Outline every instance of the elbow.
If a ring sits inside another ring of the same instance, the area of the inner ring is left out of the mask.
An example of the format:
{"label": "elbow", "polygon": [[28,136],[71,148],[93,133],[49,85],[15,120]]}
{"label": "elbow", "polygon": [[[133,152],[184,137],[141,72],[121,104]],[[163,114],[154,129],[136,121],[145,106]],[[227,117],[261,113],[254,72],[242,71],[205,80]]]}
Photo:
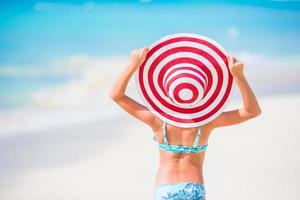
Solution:
{"label": "elbow", "polygon": [[116,101],[122,97],[122,96],[112,93],[111,92],[109,96],[111,100],[112,99],[114,101]]}
{"label": "elbow", "polygon": [[262,114],[262,109],[261,111],[260,107],[257,113],[257,117],[258,116]]}
{"label": "elbow", "polygon": [[110,99],[114,101],[116,101],[118,98],[118,96],[110,94]]}
{"label": "elbow", "polygon": [[110,99],[115,100],[117,99],[117,95],[112,92],[111,91],[109,95]]}
{"label": "elbow", "polygon": [[259,107],[257,110],[250,112],[247,113],[249,119],[259,117],[257,116],[261,115],[262,111]]}
{"label": "elbow", "polygon": [[247,120],[258,117],[260,115],[261,115],[262,112],[259,106],[257,109],[253,109],[245,110],[247,109],[242,109],[242,111],[240,111],[244,114],[242,114],[245,119],[246,120]]}
{"label": "elbow", "polygon": [[262,114],[262,111],[260,107],[258,105],[258,107],[255,113],[255,117],[256,117]]}

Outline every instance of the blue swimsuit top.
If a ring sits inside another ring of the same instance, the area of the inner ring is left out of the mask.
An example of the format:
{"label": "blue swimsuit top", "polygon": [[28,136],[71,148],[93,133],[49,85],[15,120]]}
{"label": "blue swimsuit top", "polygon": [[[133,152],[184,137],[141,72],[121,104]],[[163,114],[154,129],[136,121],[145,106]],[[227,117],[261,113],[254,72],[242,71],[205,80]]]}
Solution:
{"label": "blue swimsuit top", "polygon": [[172,152],[179,153],[198,153],[206,150],[206,148],[208,144],[207,143],[204,145],[198,145],[198,142],[201,134],[201,130],[199,126],[198,130],[197,135],[193,145],[192,146],[178,145],[173,145],[168,143],[166,131],[166,122],[164,122],[163,127],[164,140],[164,144],[162,144],[158,143],[154,135],[153,140],[155,140],[157,142],[160,149]]}

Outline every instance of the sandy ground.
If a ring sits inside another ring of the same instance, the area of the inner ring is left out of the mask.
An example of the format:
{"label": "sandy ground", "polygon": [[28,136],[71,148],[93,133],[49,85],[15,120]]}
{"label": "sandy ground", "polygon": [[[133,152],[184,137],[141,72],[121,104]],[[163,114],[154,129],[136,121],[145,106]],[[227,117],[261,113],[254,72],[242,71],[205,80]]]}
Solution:
{"label": "sandy ground", "polygon": [[[151,129],[127,114],[120,111],[119,117],[113,117],[85,122],[34,130],[21,134],[6,134],[0,138],[0,200],[18,200],[22,199],[39,200],[81,200],[85,199],[110,200],[120,199],[129,200],[152,200],[155,173],[158,165],[158,150],[156,144],[152,140]],[[207,194],[207,200],[274,200],[296,200],[300,199],[299,187],[300,183],[300,161],[299,148],[300,132],[298,114],[300,110],[300,95],[286,95],[274,97],[264,97],[259,99],[263,111],[262,115],[243,124],[217,129],[212,134],[209,140],[204,169]],[[232,104],[231,108],[239,106],[241,104]]]}

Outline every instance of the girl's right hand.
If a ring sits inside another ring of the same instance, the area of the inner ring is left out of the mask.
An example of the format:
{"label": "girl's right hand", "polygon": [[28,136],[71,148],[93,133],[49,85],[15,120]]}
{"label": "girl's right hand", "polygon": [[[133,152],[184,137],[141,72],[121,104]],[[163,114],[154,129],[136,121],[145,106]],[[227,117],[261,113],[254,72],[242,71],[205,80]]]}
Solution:
{"label": "girl's right hand", "polygon": [[149,50],[146,46],[145,48],[140,49],[136,49],[131,52],[131,57],[130,66],[134,71],[139,68],[141,64],[145,61],[146,56]]}

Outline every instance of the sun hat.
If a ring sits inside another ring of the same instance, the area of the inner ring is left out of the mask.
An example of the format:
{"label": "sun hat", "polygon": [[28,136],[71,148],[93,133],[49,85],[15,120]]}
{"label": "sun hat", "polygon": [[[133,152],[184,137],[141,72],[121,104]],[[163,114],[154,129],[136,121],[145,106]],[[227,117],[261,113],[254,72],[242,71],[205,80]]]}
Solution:
{"label": "sun hat", "polygon": [[229,70],[228,63],[227,54],[223,47],[209,37],[197,34],[189,33],[179,33],[166,36],[158,40],[148,47],[149,50],[144,61],[135,73],[135,81],[141,98],[149,110],[158,117],[164,121],[175,126],[182,127],[196,127],[207,123],[219,116],[226,107],[231,96],[233,84],[233,78]]}

